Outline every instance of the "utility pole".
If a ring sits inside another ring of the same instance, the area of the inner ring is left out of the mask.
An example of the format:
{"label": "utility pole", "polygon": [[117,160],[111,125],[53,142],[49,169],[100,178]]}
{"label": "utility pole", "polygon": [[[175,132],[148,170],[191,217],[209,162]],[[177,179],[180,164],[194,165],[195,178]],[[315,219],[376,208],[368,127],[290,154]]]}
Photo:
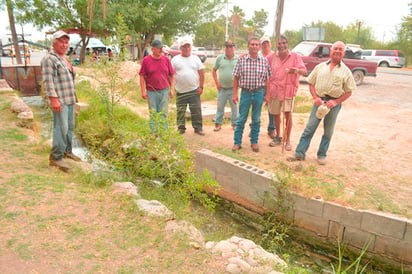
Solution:
{"label": "utility pole", "polygon": [[226,0],[226,19],[225,34],[225,41],[228,41],[229,36],[228,35],[228,10],[229,12],[228,4],[228,0]]}
{"label": "utility pole", "polygon": [[357,44],[360,45],[360,31],[362,23],[362,21],[357,21]]}
{"label": "utility pole", "polygon": [[275,23],[274,32],[273,34],[275,38],[276,47],[277,45],[277,44],[280,39],[280,35],[282,19],[283,14],[284,0],[278,0],[277,3],[277,5],[275,17]]}

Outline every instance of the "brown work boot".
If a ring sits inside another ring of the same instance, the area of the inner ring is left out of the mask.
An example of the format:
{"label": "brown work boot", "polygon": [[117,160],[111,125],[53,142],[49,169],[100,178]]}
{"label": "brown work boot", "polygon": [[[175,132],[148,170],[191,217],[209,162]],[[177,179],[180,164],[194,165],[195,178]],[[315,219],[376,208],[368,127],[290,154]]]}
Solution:
{"label": "brown work boot", "polygon": [[51,166],[55,166],[59,168],[61,170],[65,172],[68,172],[69,171],[69,167],[62,159],[58,160],[55,160],[51,158],[49,160],[49,165]]}
{"label": "brown work boot", "polygon": [[74,154],[72,153],[65,152],[64,157],[65,158],[71,159],[75,161],[82,161],[82,159]]}

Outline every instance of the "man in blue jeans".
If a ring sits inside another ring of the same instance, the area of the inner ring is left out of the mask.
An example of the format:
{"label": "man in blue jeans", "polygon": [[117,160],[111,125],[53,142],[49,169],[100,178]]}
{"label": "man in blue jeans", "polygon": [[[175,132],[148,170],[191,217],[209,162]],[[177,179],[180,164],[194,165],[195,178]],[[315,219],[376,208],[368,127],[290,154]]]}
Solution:
{"label": "man in blue jeans", "polygon": [[[268,102],[269,94],[269,80],[271,73],[271,69],[268,60],[258,54],[260,47],[260,42],[258,38],[252,37],[248,42],[248,54],[240,57],[233,71],[234,78],[233,83],[233,93],[232,100],[236,105],[239,101],[239,116],[236,124],[236,128],[234,134],[234,144],[231,151],[236,151],[241,149],[242,140],[245,124],[246,123],[250,108],[252,108],[252,116],[250,140],[252,151],[259,152],[258,140],[260,129],[260,118],[263,101]],[[241,87],[241,92],[240,103],[238,96],[238,88]]]}
{"label": "man in blue jeans", "polygon": [[142,98],[148,100],[148,104],[150,113],[150,125],[151,133],[158,134],[163,130],[167,130],[168,126],[167,119],[169,103],[169,98],[173,98],[174,94],[175,76],[175,72],[168,57],[163,55],[163,43],[158,40],[154,40],[151,44],[153,53],[143,58],[139,73]]}
{"label": "man in blue jeans", "polygon": [[231,109],[231,121],[232,129],[235,129],[238,112],[237,107],[232,101],[233,87],[233,76],[232,72],[235,65],[237,63],[238,57],[235,53],[235,44],[230,40],[225,43],[225,54],[219,55],[216,59],[214,66],[212,70],[212,75],[218,91],[217,110],[215,118],[215,126],[214,131],[216,132],[221,130],[221,126],[223,122],[224,113],[224,109],[227,101],[229,102]]}
{"label": "man in blue jeans", "polygon": [[[309,84],[310,92],[314,100],[314,104],[305,129],[301,136],[300,140],[295,152],[295,156],[287,159],[289,161],[300,161],[304,160],[312,138],[323,117],[324,131],[317,153],[317,160],[319,165],[325,165],[328,150],[334,130],[338,114],[342,106],[341,103],[350,97],[353,91],[356,87],[355,81],[350,70],[342,61],[346,48],[344,42],[338,41],[332,45],[329,61],[318,64],[307,78]],[[329,110],[325,117],[319,116],[318,109],[321,105],[325,105]]]}
{"label": "man in blue jeans", "polygon": [[63,158],[68,158],[79,162],[81,159],[72,153],[72,138],[75,125],[74,106],[77,101],[75,89],[74,78],[75,73],[72,66],[65,56],[68,49],[70,37],[66,32],[59,30],[53,34],[52,41],[53,49],[44,56],[41,62],[43,85],[45,91],[50,101],[50,105],[53,112],[53,134],[52,147],[49,159],[50,166],[55,166],[65,172],[69,171],[69,167]]}

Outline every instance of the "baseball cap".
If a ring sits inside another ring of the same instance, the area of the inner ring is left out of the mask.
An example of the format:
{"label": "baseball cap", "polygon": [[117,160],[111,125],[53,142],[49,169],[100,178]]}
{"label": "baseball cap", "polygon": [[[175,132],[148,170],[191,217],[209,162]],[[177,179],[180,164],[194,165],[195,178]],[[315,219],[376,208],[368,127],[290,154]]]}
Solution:
{"label": "baseball cap", "polygon": [[54,33],[53,34],[53,39],[58,39],[64,36],[68,37],[70,40],[70,36],[65,32],[61,30],[59,30]]}
{"label": "baseball cap", "polygon": [[158,40],[153,40],[151,44],[152,47],[157,48],[162,48],[163,46],[162,42]]}
{"label": "baseball cap", "polygon": [[269,38],[265,36],[266,37],[262,37],[260,40],[260,43],[263,44],[265,42],[271,42]]}
{"label": "baseball cap", "polygon": [[225,46],[235,46],[234,42],[230,40],[229,40],[225,42]]}
{"label": "baseball cap", "polygon": [[189,39],[184,39],[180,41],[179,46],[181,47],[187,44],[192,45],[192,41]]}

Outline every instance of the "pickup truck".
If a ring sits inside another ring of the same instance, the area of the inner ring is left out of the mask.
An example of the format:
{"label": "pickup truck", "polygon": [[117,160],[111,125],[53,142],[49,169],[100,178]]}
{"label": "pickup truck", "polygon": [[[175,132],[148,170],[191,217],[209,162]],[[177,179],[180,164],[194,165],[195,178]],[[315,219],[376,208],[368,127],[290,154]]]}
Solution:
{"label": "pickup truck", "polygon": [[[173,46],[169,48],[165,46],[163,49],[163,52],[167,54],[167,56],[171,59],[175,56],[181,53],[181,52],[180,48],[176,45],[173,45]],[[206,51],[201,50],[197,50],[197,48],[196,47],[192,47],[192,55],[195,55],[199,57],[202,63],[203,63],[206,61],[207,57]]]}
{"label": "pickup truck", "polygon": [[[295,47],[291,50],[302,56],[301,57],[306,67],[308,74],[313,70],[316,65],[320,63],[328,60],[330,55],[330,51],[332,44],[328,43],[318,42],[305,42],[300,43]],[[377,67],[377,63],[360,59],[360,54],[355,53],[351,48],[347,47],[346,53],[343,61],[348,67],[352,71],[356,84],[359,85],[362,83],[365,76],[376,76]]]}

